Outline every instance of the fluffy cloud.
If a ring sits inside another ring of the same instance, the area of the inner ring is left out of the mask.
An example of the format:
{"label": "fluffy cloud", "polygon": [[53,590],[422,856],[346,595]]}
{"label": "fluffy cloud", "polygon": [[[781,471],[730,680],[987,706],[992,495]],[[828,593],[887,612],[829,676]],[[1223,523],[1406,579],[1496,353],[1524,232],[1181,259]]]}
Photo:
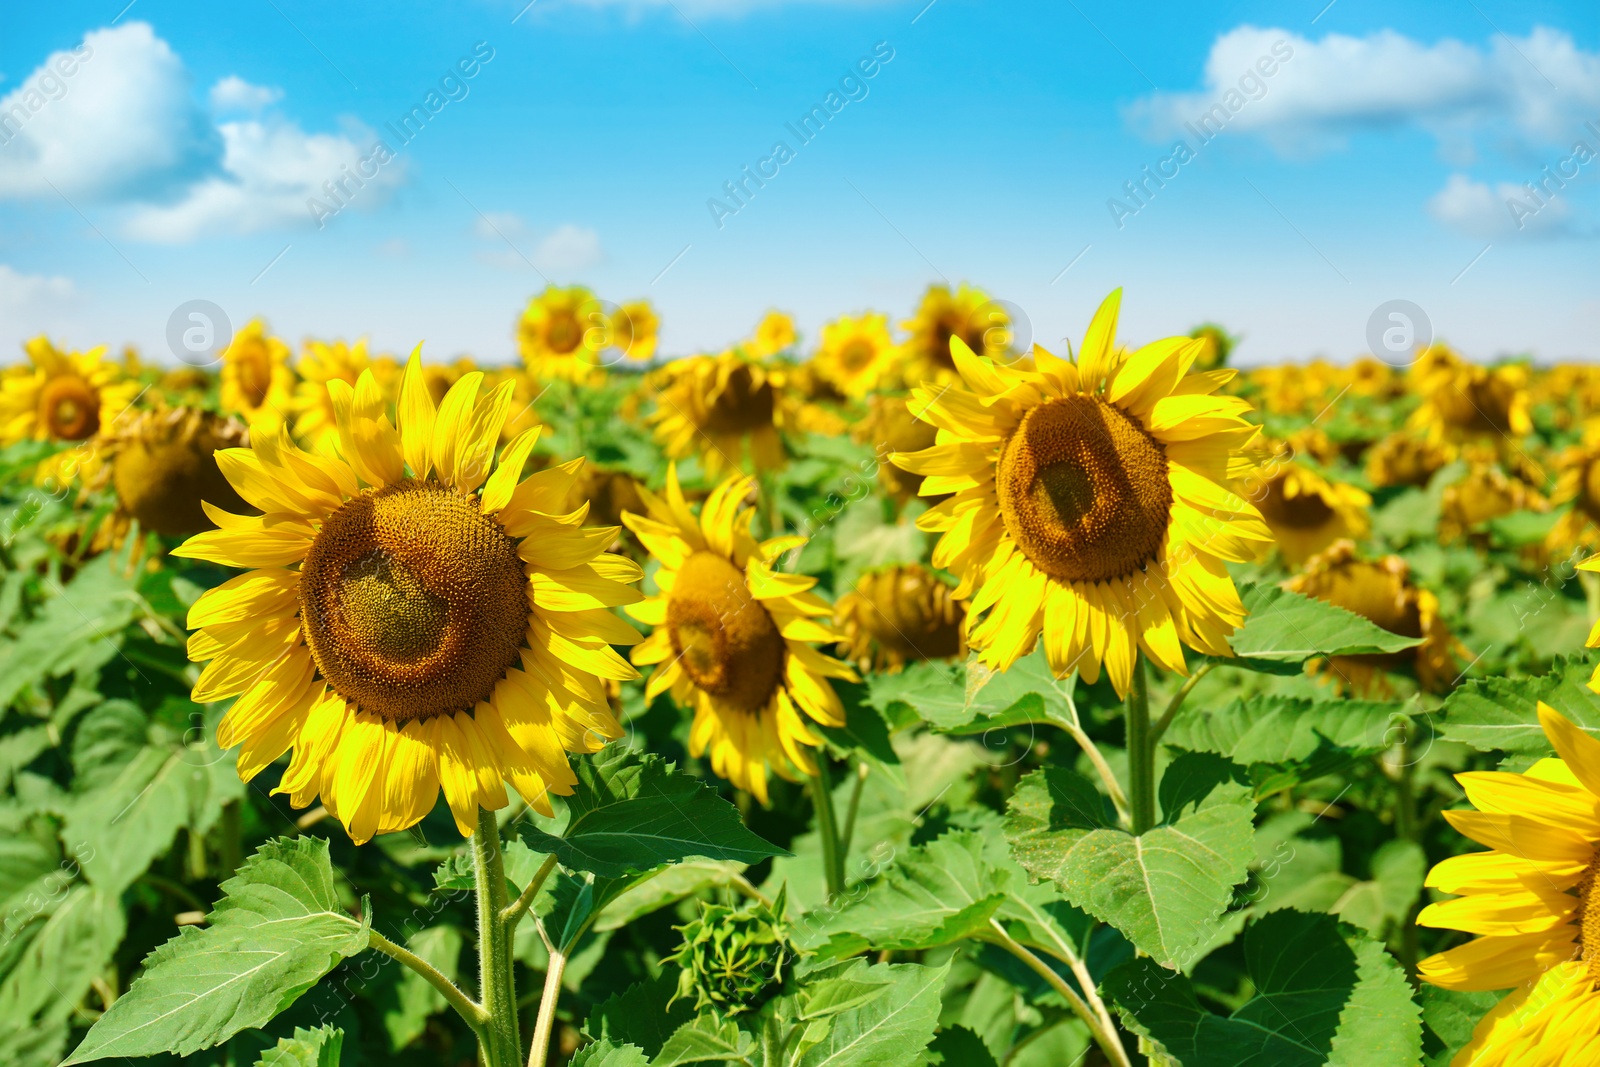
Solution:
{"label": "fluffy cloud", "polygon": [[0,263],[0,312],[18,312],[28,309],[36,309],[42,305],[56,307],[70,303],[76,295],[75,287],[69,278],[58,276],[27,275],[17,271],[8,265]]}
{"label": "fluffy cloud", "polygon": [[1577,233],[1568,201],[1555,196],[1543,195],[1536,197],[1525,188],[1508,182],[1498,183],[1492,190],[1487,183],[1472,180],[1463,174],[1454,174],[1428,204],[1429,213],[1441,223],[1468,236],[1490,241],[1524,237],[1549,237],[1571,235]]}
{"label": "fluffy cloud", "polygon": [[604,261],[604,250],[596,230],[569,223],[561,225],[538,240],[530,255],[522,251],[519,238],[528,232],[527,223],[514,213],[488,212],[474,223],[473,232],[478,238],[493,242],[493,246],[475,253],[479,261],[501,269],[522,270],[531,265],[543,273],[565,275],[585,270]]}
{"label": "fluffy cloud", "polygon": [[[1332,34],[1316,42],[1286,30],[1244,26],[1216,39],[1205,64],[1204,87],[1193,92],[1149,94],[1130,107],[1126,115],[1132,126],[1157,139],[1175,134],[1229,96],[1249,99],[1248,106],[1233,109],[1229,129],[1256,131],[1287,154],[1335,148],[1354,132],[1411,126],[1425,129],[1457,153],[1462,139],[1509,134],[1529,145],[1565,144],[1600,107],[1600,54],[1579,49],[1569,34],[1540,26],[1520,40],[1497,36],[1484,48],[1449,39],[1428,45],[1387,29],[1361,38]],[[1273,57],[1275,45],[1293,50],[1270,77],[1250,77],[1262,56]]]}
{"label": "fluffy cloud", "polygon": [[[347,203],[362,207],[379,204],[385,191],[404,180],[403,161],[361,166],[371,158],[375,135],[358,127],[339,133],[308,133],[288,118],[267,110],[283,98],[280,90],[255,85],[231,74],[211,87],[208,106],[218,114],[239,116],[218,122],[196,98],[182,60],[144,23],[89,32],[78,49],[52,54],[24,84],[0,102],[0,197],[81,196],[120,208],[120,230],[134,240],[181,244],[205,237],[320,224]],[[309,205],[313,197],[323,204],[321,216]]]}
{"label": "fluffy cloud", "polygon": [[598,235],[595,230],[565,223],[539,241],[535,249],[533,257],[535,263],[543,270],[555,272],[583,270],[603,262],[604,254]]}

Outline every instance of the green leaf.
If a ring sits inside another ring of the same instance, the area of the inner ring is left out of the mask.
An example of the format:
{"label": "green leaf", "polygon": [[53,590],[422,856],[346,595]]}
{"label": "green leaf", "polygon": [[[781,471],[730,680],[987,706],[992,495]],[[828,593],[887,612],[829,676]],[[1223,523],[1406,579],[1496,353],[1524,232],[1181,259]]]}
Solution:
{"label": "green leaf", "polygon": [[1485,525],[1494,542],[1507,548],[1519,548],[1544,541],[1546,537],[1562,517],[1561,510],[1541,512],[1521,510],[1489,519]]}
{"label": "green leaf", "polygon": [[633,884],[613,895],[611,901],[593,926],[596,931],[619,929],[641,917],[703,891],[735,885],[746,865],[729,861],[690,859],[673,865]]}
{"label": "green leaf", "polygon": [[0,709],[11,705],[19,693],[45,679],[96,669],[117,655],[122,632],[138,613],[138,600],[135,590],[140,569],[129,564],[134,542],[130,539],[127,551],[105,553],[84,564],[64,587],[51,578],[45,578],[43,584],[52,595],[31,619],[15,628],[14,636],[0,636]]}
{"label": "green leaf", "polygon": [[1273,585],[1255,584],[1244,586],[1241,596],[1248,615],[1243,625],[1228,640],[1235,654],[1245,660],[1261,660],[1279,663],[1299,663],[1316,656],[1390,653],[1418,646],[1422,640],[1395,634],[1344,608]]}
{"label": "green leaf", "polygon": [[1211,752],[1187,752],[1179,755],[1165,768],[1158,789],[1158,802],[1165,822],[1173,822],[1188,806],[1198,807],[1218,785],[1239,780],[1242,769],[1228,759]]}
{"label": "green leaf", "polygon": [[168,1052],[184,1055],[221,1043],[244,1029],[262,1026],[284,1010],[341,960],[368,947],[368,919],[354,920],[339,906],[326,840],[302,837],[267,842],[221,887],[225,895],[208,917],[208,928],[189,927],[147,956],[143,973],[95,1024],[66,1064]]}
{"label": "green leaf", "polygon": [[1356,943],[1357,983],[1343,1010],[1327,1063],[1329,1067],[1367,1067],[1376,1064],[1416,1065],[1422,1056],[1421,1008],[1416,1002],[1403,970],[1380,942],[1362,939]]}
{"label": "green leaf", "polygon": [[[807,1026],[799,1055],[792,1061],[796,1067],[920,1067],[925,1061],[925,1051],[934,1034],[941,1006],[941,994],[949,964],[935,968],[913,964],[870,964],[858,959],[842,971],[803,994],[811,1003],[851,1004],[847,1008],[828,1012],[825,1029],[819,1025]],[[861,996],[860,985],[869,983],[881,989],[875,995]],[[848,1001],[837,994],[848,989]],[[816,1018],[802,1011],[800,1018]]]}
{"label": "green leaf", "polygon": [[997,1067],[994,1057],[973,1030],[960,1026],[942,1028],[935,1037],[928,1050],[930,1054],[929,1067]]}
{"label": "green leaf", "polygon": [[931,663],[912,664],[898,674],[875,673],[868,677],[868,701],[894,722],[898,717],[897,707],[906,709],[938,731],[963,736],[1053,718],[1077,720],[1069,681],[1054,678],[1041,647],[1003,672],[994,671],[972,658],[965,664]]}
{"label": "green leaf", "polygon": [[892,745],[889,728],[881,712],[866,701],[866,689],[859,684],[844,682],[835,685],[846,713],[845,725],[840,727],[814,726],[834,750],[845,755],[854,754],[870,763],[875,770],[890,776],[891,780],[903,787],[904,781],[899,758]]}
{"label": "green leaf", "polygon": [[1503,751],[1514,754],[1538,757],[1550,755],[1553,750],[1537,719],[1537,703],[1543,700],[1587,732],[1600,738],[1600,697],[1586,687],[1593,665],[1577,657],[1557,656],[1548,674],[1536,677],[1510,678],[1495,677],[1468,680],[1445,700],[1441,735],[1444,739],[1461,742],[1482,751]]}
{"label": "green leaf", "polygon": [[593,1009],[584,1025],[584,1033],[595,1040],[637,1046],[650,1056],[658,1054],[673,1033],[690,1021],[695,1013],[690,998],[680,998],[669,1007],[677,990],[677,976],[665,971],[659,975],[634,984],[604,1001]]}
{"label": "green leaf", "polygon": [[[1188,977],[1163,970],[1150,958],[1138,958],[1113,970],[1105,979],[1104,987],[1134,1029],[1156,1040],[1185,1067],[1318,1067],[1326,1063],[1343,1013],[1358,980],[1358,958],[1342,938],[1332,917],[1279,910],[1256,921],[1244,933],[1244,960],[1254,995],[1229,1016],[1215,1015],[1200,1004]],[[1397,1061],[1369,1060],[1373,1064]]]}
{"label": "green leaf", "polygon": [[698,778],[674,770],[673,765],[653,754],[638,754],[619,744],[578,762],[576,791],[565,800],[569,815],[561,836],[555,836],[525,820],[518,829],[524,842],[536,852],[556,855],[563,866],[610,878],[647,870],[693,856],[753,863],[785,852],[746,829],[737,809],[716,795]]}
{"label": "green leaf", "polygon": [[1018,863],[1034,877],[1051,879],[1072,904],[1116,928],[1164,967],[1187,966],[1197,944],[1231,900],[1233,887],[1244,880],[1252,857],[1253,804],[1246,789],[1232,783],[1217,785],[1194,809],[1137,837],[1120,829],[1088,823],[1083,817],[1081,776],[1062,768],[1049,767],[1025,776],[1009,802],[1005,833]]}
{"label": "green leaf", "polygon": [[[404,966],[400,970],[391,997],[381,1004],[383,1021],[392,1049],[400,1051],[424,1032],[428,1018],[449,1007],[444,998],[422,975]],[[407,939],[406,947],[435,968],[449,980],[456,981],[463,938],[460,929],[442,925],[420,930]]]}
{"label": "green leaf", "polygon": [[650,1067],[650,1058],[638,1047],[632,1044],[616,1045],[603,1039],[581,1049],[570,1062],[570,1067]]}
{"label": "green leaf", "polygon": [[697,1018],[679,1028],[665,1043],[660,1052],[651,1062],[653,1067],[677,1067],[682,1064],[703,1063],[724,1063],[730,1060],[747,1060],[756,1047],[756,1039],[731,1020],[719,1020],[716,1016],[708,1014]]}
{"label": "green leaf", "polygon": [[955,831],[900,856],[889,873],[840,910],[809,914],[796,922],[794,939],[801,948],[817,951],[822,958],[841,958],[855,955],[868,948],[903,950],[929,949],[992,931],[989,923],[1006,901],[1011,873],[994,869],[985,857],[983,837],[971,831]]}
{"label": "green leaf", "polygon": [[1353,700],[1314,700],[1276,694],[1261,694],[1231,701],[1219,708],[1209,710],[1190,703],[1175,719],[1163,739],[1164,743],[1181,749],[1219,753],[1238,764],[1289,764],[1310,759],[1323,739],[1340,748],[1367,754],[1389,748],[1398,738],[1396,727],[1407,719],[1401,704]]}
{"label": "green leaf", "polygon": [[69,884],[65,878],[37,880],[32,898],[46,902],[31,918],[24,909],[8,910],[5,919],[6,940],[0,985],[0,1062],[13,1063],[36,1057],[53,1064],[61,1057],[68,1037],[68,1022],[96,978],[111,971],[113,956],[126,931],[126,923],[118,896],[81,883]]}
{"label": "green leaf", "polygon": [[1447,990],[1424,983],[1419,991],[1422,1018],[1428,1028],[1444,1046],[1444,1052],[1435,1061],[1448,1064],[1458,1050],[1470,1042],[1475,1028],[1481,1018],[1494,1008],[1506,994],[1502,991],[1471,992]]}
{"label": "green leaf", "polygon": [[1371,880],[1356,883],[1339,898],[1333,909],[1340,918],[1380,937],[1384,936],[1389,928],[1405,921],[1423,885],[1427,861],[1422,848],[1414,842],[1394,839],[1379,847],[1372,855],[1371,864],[1373,876]]}
{"label": "green leaf", "polygon": [[296,1028],[292,1037],[281,1038],[275,1047],[264,1052],[256,1062],[256,1067],[339,1067],[344,1031],[329,1025],[324,1025],[314,1029]]}

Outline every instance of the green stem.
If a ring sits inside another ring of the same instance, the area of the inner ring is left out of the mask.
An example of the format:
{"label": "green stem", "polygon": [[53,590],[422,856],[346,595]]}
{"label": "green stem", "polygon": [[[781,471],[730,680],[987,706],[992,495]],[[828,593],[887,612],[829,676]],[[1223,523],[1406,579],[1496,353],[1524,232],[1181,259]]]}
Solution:
{"label": "green stem", "polygon": [[998,921],[991,920],[992,933],[986,933],[984,939],[993,941],[1005,949],[1046,981],[1067,1003],[1070,1008],[1090,1030],[1108,1060],[1119,1067],[1131,1067],[1129,1059],[1104,1009],[1097,1013],[1072,989],[1055,969],[1049,966],[1030,950],[1012,938]]}
{"label": "green stem", "polygon": [[841,863],[847,863],[864,786],[870,771],[868,764],[864,760],[856,765],[856,773],[840,842]]}
{"label": "green stem", "polygon": [[1161,717],[1152,728],[1152,744],[1159,741],[1166,731],[1188,696],[1197,684],[1215,665],[1215,661],[1206,660],[1197,667],[1170,700],[1167,707]]}
{"label": "green stem", "polygon": [[832,801],[828,767],[825,755],[818,754],[816,776],[807,779],[807,786],[813,802],[818,832],[821,839],[827,891],[830,898],[842,892],[844,887],[843,860],[839,847],[837,825]]}
{"label": "green stem", "polygon": [[445,976],[425,960],[374,931],[369,931],[369,947],[381,952],[398,961],[421,976],[440,992],[482,1042],[489,1017],[483,1008],[469,998]]}
{"label": "green stem", "polygon": [[508,928],[502,918],[509,904],[501,852],[501,841],[495,812],[479,809],[477,830],[472,839],[475,872],[479,934],[480,994],[483,1009],[488,1019],[479,1041],[484,1067],[511,1067],[520,1062],[520,1039],[513,974],[512,946]]}
{"label": "green stem", "polygon": [[506,925],[506,935],[509,940],[514,936],[516,926],[529,909],[542,886],[556,866],[558,858],[552,854],[544,862],[517,899],[505,908],[501,915],[501,921]]}
{"label": "green stem", "polygon": [[527,1063],[529,1067],[545,1067],[549,1051],[556,1010],[561,990],[562,980],[567,958],[563,950],[551,950],[534,1034]]}
{"label": "green stem", "polygon": [[1142,656],[1136,656],[1130,686],[1126,700],[1126,740],[1129,765],[1129,795],[1132,833],[1140,836],[1155,825],[1155,794],[1154,767],[1156,747],[1149,716],[1147,671]]}
{"label": "green stem", "polygon": [[[1419,840],[1415,793],[1415,762],[1411,734],[1411,725],[1409,721],[1403,731],[1399,752],[1400,763],[1396,788],[1395,829],[1398,838],[1415,842]],[[1413,899],[1401,924],[1401,962],[1409,975],[1415,976],[1419,956],[1418,933],[1413,917],[1417,902]]]}

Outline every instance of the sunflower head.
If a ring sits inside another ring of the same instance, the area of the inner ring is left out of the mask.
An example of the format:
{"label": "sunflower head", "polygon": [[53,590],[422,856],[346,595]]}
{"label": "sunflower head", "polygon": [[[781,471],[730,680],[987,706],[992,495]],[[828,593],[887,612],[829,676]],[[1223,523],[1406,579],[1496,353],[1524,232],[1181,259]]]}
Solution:
{"label": "sunflower head", "polygon": [[816,772],[810,750],[823,742],[807,723],[841,726],[844,710],[828,678],[855,679],[849,667],[816,651],[811,642],[835,643],[840,635],[828,622],[833,609],[810,591],[816,580],[778,570],[778,557],[803,545],[804,538],[783,537],[757,543],[749,532],[755,509],[747,505],[755,480],[737,475],[717,485],[695,517],[671,466],[663,497],[642,489],[647,514],[626,513],[623,520],[661,565],[656,577],[658,595],[628,609],[635,618],[655,628],[650,637],[634,649],[634,663],[656,667],[647,686],[648,698],[666,690],[695,713],[690,733],[691,755],[710,754],[713,771],[766,802],[768,772],[789,778]]}
{"label": "sunflower head", "polygon": [[87,441],[131,404],[140,391],[137,381],[126,377],[122,367],[105,357],[105,346],[83,352],[63,351],[41,336],[24,344],[32,367],[20,368],[0,382],[0,445],[26,439],[67,442]]}
{"label": "sunflower head", "polygon": [[[340,382],[353,388],[372,364],[364,338],[350,345],[342,341],[327,342],[308,340],[295,367],[299,378],[289,406],[293,414],[293,436],[318,451],[329,452],[335,451],[338,438],[337,422],[329,383]],[[273,420],[262,413],[250,425],[265,421],[269,425]]]}
{"label": "sunflower head", "polygon": [[844,634],[848,658],[863,670],[875,667],[899,672],[908,662],[956,657],[964,652],[965,607],[953,597],[953,587],[922,564],[904,564],[882,568],[863,574],[852,591],[839,600],[834,619]]}
{"label": "sunflower head", "polygon": [[518,323],[517,339],[520,352],[526,368],[538,378],[584,383],[596,380],[603,372],[602,350],[609,346],[613,325],[602,304],[592,291],[582,286],[562,287],[551,285],[531,300]]}
{"label": "sunflower head", "polygon": [[744,345],[747,352],[756,359],[765,359],[782,353],[793,347],[797,340],[797,334],[793,317],[780,311],[773,310],[767,312],[757,326],[752,336]]}
{"label": "sunflower head", "polygon": [[220,379],[220,402],[223,412],[238,415],[249,425],[264,421],[276,426],[290,409],[296,381],[295,374],[289,364],[290,352],[288,345],[279,338],[269,334],[263,320],[257,319],[248,323],[236,333],[222,356]]}
{"label": "sunflower head", "polygon": [[1283,559],[1291,566],[1298,566],[1340,539],[1364,537],[1370,527],[1370,495],[1354,486],[1329,480],[1308,466],[1289,460],[1278,459],[1264,468],[1260,477],[1252,476],[1243,487],[1246,494],[1254,501],[1275,539]]}
{"label": "sunflower head", "polygon": [[1397,431],[1389,434],[1372,447],[1367,456],[1366,474],[1372,483],[1380,487],[1408,486],[1425,487],[1436,473],[1453,458],[1453,449],[1423,437],[1401,431]]}
{"label": "sunflower head", "polygon": [[1527,390],[1528,368],[1516,364],[1490,369],[1460,361],[1452,352],[1450,358],[1430,361],[1426,370],[1414,370],[1413,385],[1424,401],[1413,413],[1409,424],[1425,431],[1433,441],[1457,443],[1481,439],[1497,446],[1509,439],[1520,439],[1533,431]]}
{"label": "sunflower head", "polygon": [[568,792],[575,781],[565,753],[594,750],[621,732],[606,699],[605,683],[638,676],[610,646],[635,642],[639,636],[608,609],[636,599],[637,565],[604,552],[617,528],[584,529],[587,508],[562,509],[582,460],[521,477],[538,429],[520,434],[494,459],[514,387],[507,381],[480,398],[483,374],[469,371],[435,405],[417,352],[404,370],[395,422],[390,421],[382,388],[369,370],[351,387],[336,378],[328,384],[336,445],[327,453],[302,452],[281,432],[252,432],[251,448],[218,452],[218,466],[259,516],[243,516],[206,506],[219,529],[193,537],[175,553],[251,570],[202,596],[190,611],[190,658],[209,661],[192,695],[203,703],[238,696],[218,732],[222,747],[240,746],[240,773],[248,779],[291,747],[294,755],[279,787],[299,807],[318,796],[357,841],[415,824],[433,808],[441,789],[463,834],[472,832],[479,811],[506,805],[506,780],[537,810],[549,812],[548,792]]}
{"label": "sunflower head", "polygon": [[872,445],[879,458],[878,477],[881,485],[897,501],[902,503],[918,495],[924,478],[886,460],[890,454],[916,452],[932,446],[936,439],[936,427],[916,417],[904,396],[880,395],[872,398],[867,417],[858,426],[856,438]]}
{"label": "sunflower head", "polygon": [[779,428],[791,424],[798,413],[796,404],[767,368],[731,350],[714,356],[703,355],[668,363],[657,394],[657,410],[650,418],[657,439],[672,460],[698,454],[707,471],[714,474],[742,466],[747,448],[756,470],[774,469],[785,465],[785,455]]}
{"label": "sunflower head", "polygon": [[1302,572],[1285,584],[1288,589],[1337,605],[1363,617],[1392,634],[1423,639],[1417,648],[1396,653],[1334,657],[1320,669],[1336,682],[1364,695],[1385,695],[1391,690],[1382,672],[1412,665],[1422,689],[1436,691],[1446,690],[1457,675],[1456,644],[1442,618],[1436,595],[1414,584],[1406,561],[1393,555],[1374,560],[1362,560],[1351,540],[1341,540],[1308,562]]}
{"label": "sunflower head", "polygon": [[823,327],[821,347],[813,360],[813,369],[847,398],[863,397],[888,378],[898,362],[898,350],[889,334],[887,317],[881,314],[869,314],[857,317],[843,317]]}
{"label": "sunflower head", "polygon": [[1488,462],[1472,461],[1463,477],[1445,487],[1442,494],[1439,533],[1442,542],[1449,543],[1468,537],[1481,541],[1480,529],[1487,521],[1521,510],[1543,512],[1549,510],[1549,503],[1533,486]]}
{"label": "sunflower head", "polygon": [[942,533],[932,563],[962,576],[955,596],[968,601],[968,641],[988,666],[1003,671],[1043,637],[1050,664],[1059,675],[1077,669],[1094,682],[1104,664],[1117,691],[1126,693],[1139,650],[1170,670],[1185,671],[1182,643],[1214,655],[1229,655],[1226,638],[1245,614],[1222,563],[1256,558],[1272,538],[1254,507],[1227,486],[1253,469],[1256,428],[1245,419],[1249,404],[1240,398],[1214,395],[1234,372],[1191,370],[1204,342],[1174,337],[1131,352],[1114,343],[1121,291],[1108,296],[1091,323],[1075,363],[1035,346],[1033,367],[1009,366],[979,356],[958,338],[950,343],[962,385],[925,385],[912,392],[911,409],[940,432],[936,444],[889,458],[910,473],[924,476],[921,496],[952,495],[919,517],[918,526]]}
{"label": "sunflower head", "polygon": [[995,359],[1005,356],[1013,342],[1011,317],[1008,312],[981,290],[965,284],[953,292],[947,285],[935,284],[927,289],[914,316],[901,324],[911,334],[905,343],[906,384],[914,386],[924,381],[945,381],[957,378],[956,365],[951,352],[952,339],[958,339],[972,352]]}
{"label": "sunflower head", "polygon": [[119,420],[110,442],[112,478],[122,509],[145,529],[169,536],[184,536],[216,528],[204,508],[205,504],[232,511],[245,511],[248,506],[220,471],[214,454],[218,449],[239,447],[247,441],[243,424],[194,408],[176,408],[139,413]]}
{"label": "sunflower head", "polygon": [[1226,366],[1230,356],[1239,339],[1219,324],[1209,322],[1201,324],[1191,331],[1190,336],[1205,342],[1206,346],[1196,359],[1196,369],[1209,370]]}
{"label": "sunflower head", "polygon": [[710,1009],[725,1017],[755,1010],[781,988],[797,957],[783,915],[784,893],[771,905],[756,902],[741,910],[701,901],[699,917],[676,929],[684,936],[678,949],[662,961],[681,967],[677,991],[669,1003],[693,996],[695,1010]]}
{"label": "sunflower head", "polygon": [[646,299],[625,303],[612,312],[608,321],[610,346],[621,352],[625,358],[646,363],[655,356],[658,345],[659,319],[652,305]]}
{"label": "sunflower head", "polygon": [[1565,512],[1547,537],[1546,546],[1556,551],[1595,544],[1600,538],[1600,442],[1590,439],[1579,445],[1571,446],[1562,453],[1559,459],[1556,487],[1551,499],[1551,505],[1571,504],[1570,509]]}
{"label": "sunflower head", "polygon": [[1355,361],[1350,367],[1348,372],[1350,391],[1357,396],[1382,399],[1392,396],[1396,389],[1395,373],[1391,366],[1371,356],[1363,356]]}

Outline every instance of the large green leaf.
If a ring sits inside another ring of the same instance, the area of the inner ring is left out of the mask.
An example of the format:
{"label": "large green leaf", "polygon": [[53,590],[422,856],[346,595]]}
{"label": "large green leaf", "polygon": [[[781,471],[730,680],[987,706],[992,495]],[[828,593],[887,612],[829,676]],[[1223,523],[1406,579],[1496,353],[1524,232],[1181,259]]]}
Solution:
{"label": "large green leaf", "polygon": [[31,918],[23,909],[8,909],[5,919],[6,942],[0,982],[0,1063],[55,1062],[61,1057],[68,1037],[68,1021],[97,978],[111,971],[113,957],[127,926],[117,895],[84,884],[49,879],[33,883],[42,893],[28,897],[44,903]]}
{"label": "large green leaf", "polygon": [[1580,658],[1558,656],[1547,674],[1535,677],[1470,679],[1446,698],[1441,736],[1483,751],[1500,751],[1534,757],[1550,755],[1553,750],[1538,721],[1537,705],[1540,700],[1552,706],[1581,728],[1600,737],[1600,697],[1586,687],[1593,666]]}
{"label": "large green leaf", "polygon": [[960,736],[1058,717],[1076,722],[1076,712],[1072,705],[1071,681],[1054,678],[1041,647],[1003,672],[993,671],[972,658],[965,665],[931,662],[911,665],[898,674],[873,674],[868,677],[868,701],[895,722],[901,708],[940,731]]}
{"label": "large green leaf", "polygon": [[678,984],[676,975],[668,970],[659,975],[634,984],[622,992],[614,995],[594,1008],[584,1025],[584,1033],[597,1041],[608,1041],[617,1045],[636,1045],[649,1055],[657,1055],[674,1032],[694,1018],[693,998],[679,998],[672,1003]]}
{"label": "large green leaf", "polygon": [[131,538],[126,552],[107,552],[85,563],[64,587],[47,578],[44,583],[51,596],[28,621],[15,626],[11,636],[0,636],[0,709],[9,706],[23,690],[45,679],[95,669],[118,655],[122,632],[139,612],[139,602],[135,589],[140,569],[129,562],[134,543]]}
{"label": "large green leaf", "polygon": [[579,1051],[571,1061],[570,1067],[650,1067],[650,1058],[638,1047],[630,1044],[616,1045],[603,1039],[587,1046]]}
{"label": "large green leaf", "polygon": [[664,1044],[660,1052],[651,1062],[654,1067],[677,1067],[685,1064],[708,1063],[749,1063],[757,1045],[756,1038],[733,1021],[706,1014],[681,1026]]}
{"label": "large green leaf", "polygon": [[1025,776],[1009,802],[1005,832],[1018,862],[1034,877],[1051,879],[1072,904],[1115,927],[1165,968],[1188,967],[1206,931],[1228,905],[1234,886],[1245,879],[1251,858],[1253,805],[1247,789],[1232,783],[1219,784],[1192,808],[1186,806],[1175,818],[1138,836],[1111,825],[1089,800],[1098,796],[1084,778],[1064,768],[1049,767]]}
{"label": "large green leaf", "polygon": [[1422,1053],[1421,1008],[1416,1002],[1404,971],[1379,941],[1361,940],[1354,945],[1357,962],[1357,983],[1343,1010],[1327,1063],[1331,1067],[1364,1067],[1380,1064],[1410,1067],[1418,1063]]}
{"label": "large green leaf", "polygon": [[536,852],[555,855],[569,869],[592,872],[601,877],[616,878],[694,856],[753,863],[785,852],[746,829],[737,809],[710,791],[700,779],[674,770],[672,764],[653,754],[639,754],[618,744],[578,763],[576,791],[565,800],[569,818],[558,837],[525,820],[518,829],[524,842]]}
{"label": "large green leaf", "polygon": [[1500,991],[1473,992],[1448,990],[1424,983],[1419,992],[1422,1017],[1427,1027],[1444,1047],[1438,1055],[1428,1060],[1429,1064],[1448,1065],[1457,1051],[1471,1040],[1475,1027],[1482,1017],[1495,1007],[1505,994]]}
{"label": "large green leaf", "polygon": [[1246,585],[1240,594],[1249,616],[1228,640],[1242,666],[1249,666],[1251,660],[1295,665],[1316,656],[1388,653],[1415,647],[1422,640],[1395,634],[1344,608],[1273,585]]}
{"label": "large green leaf", "polygon": [[1398,726],[1407,718],[1401,704],[1355,700],[1313,700],[1276,694],[1260,694],[1246,698],[1237,698],[1219,708],[1207,709],[1191,703],[1172,722],[1163,743],[1188,750],[1220,753],[1242,766],[1258,763],[1286,764],[1311,758],[1323,739],[1340,748],[1369,753],[1386,749],[1399,740]]}
{"label": "large green leaf", "polygon": [[[1332,917],[1279,910],[1256,921],[1244,933],[1244,960],[1254,994],[1228,1017],[1214,1014],[1201,1005],[1187,976],[1163,970],[1150,958],[1138,958],[1111,971],[1103,986],[1133,1028],[1157,1041],[1185,1067],[1319,1067],[1327,1062],[1340,1021],[1359,979],[1357,955],[1343,939]],[[1367,1064],[1404,1062],[1372,1059]]]}
{"label": "large green leaf", "polygon": [[325,1025],[312,1029],[296,1028],[292,1036],[280,1039],[275,1047],[264,1052],[256,1063],[256,1067],[339,1067],[343,1041],[343,1031],[330,1025]]}
{"label": "large green leaf", "polygon": [[169,1052],[184,1055],[218,1044],[246,1028],[262,1026],[280,1013],[344,958],[362,951],[368,946],[370,909],[363,907],[363,920],[353,919],[339,906],[326,841],[305,837],[273,840],[258,850],[222,888],[225,895],[210,914],[207,928],[189,927],[146,957],[143,973],[96,1023],[66,1063]]}

